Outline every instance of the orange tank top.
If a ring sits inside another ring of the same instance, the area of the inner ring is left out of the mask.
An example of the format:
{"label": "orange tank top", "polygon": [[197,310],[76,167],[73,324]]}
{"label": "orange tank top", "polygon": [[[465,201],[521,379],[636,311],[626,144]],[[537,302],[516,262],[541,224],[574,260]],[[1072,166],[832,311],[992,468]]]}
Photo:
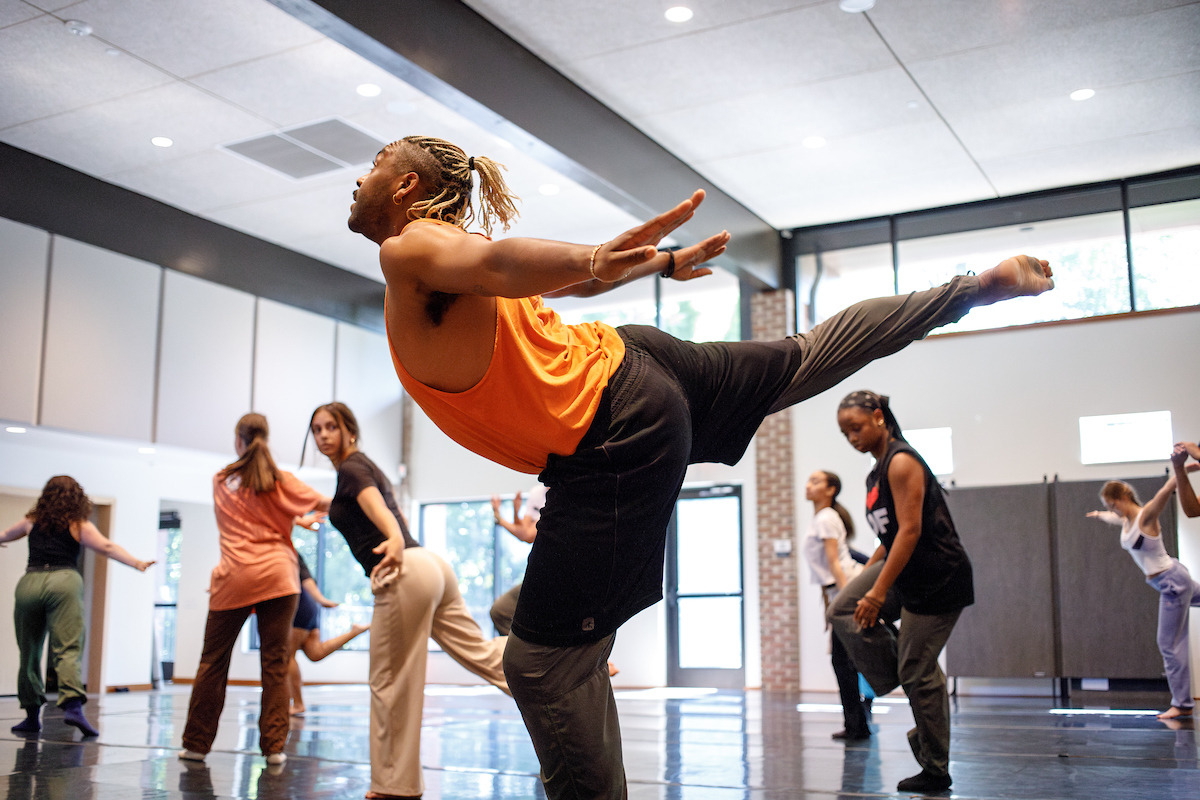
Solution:
{"label": "orange tank top", "polygon": [[396,371],[407,392],[443,432],[466,448],[497,463],[524,473],[537,474],[546,466],[548,454],[568,455],[573,453],[592,422],[603,391],[625,355],[624,343],[613,328],[600,322],[567,325],[537,297],[514,299],[496,297],[497,319],[492,359],[484,376],[473,388],[458,393],[444,392],[424,385],[409,375],[398,358],[389,333],[389,343]]}

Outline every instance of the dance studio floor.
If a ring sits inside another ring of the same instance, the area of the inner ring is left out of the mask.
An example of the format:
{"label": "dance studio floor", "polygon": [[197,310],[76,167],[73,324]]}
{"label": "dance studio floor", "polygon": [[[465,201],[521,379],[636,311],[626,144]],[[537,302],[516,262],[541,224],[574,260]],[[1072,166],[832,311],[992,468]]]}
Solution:
{"label": "dance studio floor", "polygon": [[[101,730],[100,739],[81,742],[78,732],[64,726],[56,709],[46,713],[41,737],[19,738],[8,729],[23,716],[14,697],[0,697],[0,798],[83,800],[139,798],[361,798],[368,787],[367,690],[358,686],[308,688],[309,714],[293,726],[286,766],[268,768],[256,748],[257,690],[230,689],[215,749],[203,766],[176,759],[188,700],[187,686],[163,691],[107,695],[87,708]],[[917,771],[904,736],[912,721],[904,702],[876,702],[878,733],[871,741],[846,747],[829,739],[841,724],[835,695],[765,696],[757,692],[710,692],[706,690],[655,690],[618,693],[632,800],[841,799],[895,796],[895,782]],[[1085,714],[1052,714],[1049,699],[959,699],[954,706],[952,768],[954,797],[983,798],[1195,800],[1200,797],[1197,738],[1190,721],[1171,728],[1148,715],[1103,713],[1099,706],[1131,710],[1152,708],[1163,696],[1089,694]],[[540,798],[534,755],[513,702],[490,688],[431,686],[427,688],[422,748],[427,798]]]}

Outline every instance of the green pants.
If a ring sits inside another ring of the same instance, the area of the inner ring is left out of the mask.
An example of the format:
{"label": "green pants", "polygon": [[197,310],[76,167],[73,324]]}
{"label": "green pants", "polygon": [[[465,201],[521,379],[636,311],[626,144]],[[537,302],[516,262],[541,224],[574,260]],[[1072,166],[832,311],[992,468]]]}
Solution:
{"label": "green pants", "polygon": [[35,709],[45,703],[44,685],[41,668],[43,642],[49,633],[50,663],[57,673],[59,690],[57,704],[61,706],[75,697],[86,703],[81,671],[81,664],[85,635],[82,575],[72,567],[49,571],[27,572],[18,582],[15,592],[14,623],[19,652],[18,699],[22,709]]}

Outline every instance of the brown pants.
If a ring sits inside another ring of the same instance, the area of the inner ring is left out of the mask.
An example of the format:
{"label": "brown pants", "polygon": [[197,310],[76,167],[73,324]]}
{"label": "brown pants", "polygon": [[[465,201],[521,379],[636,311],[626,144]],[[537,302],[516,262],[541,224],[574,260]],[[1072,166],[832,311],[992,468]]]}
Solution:
{"label": "brown pants", "polygon": [[451,567],[440,556],[422,547],[406,549],[400,577],[376,589],[370,637],[370,734],[371,791],[399,796],[420,796],[424,788],[419,752],[429,637],[461,665],[508,693],[502,662],[506,638],[484,639],[481,629],[467,609]]}
{"label": "brown pants", "polygon": [[256,612],[259,632],[262,693],[259,720],[259,747],[264,755],[282,752],[289,733],[287,672],[290,659],[289,638],[299,595],[293,594],[233,610],[209,611],[200,663],[191,695],[187,721],[181,742],[187,750],[203,754],[209,753],[216,735],[219,718],[223,710],[231,655],[241,629],[252,611]]}

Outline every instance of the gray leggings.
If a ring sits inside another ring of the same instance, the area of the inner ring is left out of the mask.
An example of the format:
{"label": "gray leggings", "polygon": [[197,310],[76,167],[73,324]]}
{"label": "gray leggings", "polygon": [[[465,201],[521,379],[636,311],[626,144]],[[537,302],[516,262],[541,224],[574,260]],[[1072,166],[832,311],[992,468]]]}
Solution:
{"label": "gray leggings", "polygon": [[1167,570],[1147,579],[1147,583],[1160,592],[1157,639],[1157,643],[1163,658],[1165,671],[1172,696],[1172,706],[1182,709],[1191,709],[1194,705],[1191,690],[1189,659],[1189,612],[1191,606],[1200,606],[1200,584],[1193,580],[1187,568],[1176,559],[1172,559],[1172,565]]}
{"label": "gray leggings", "polygon": [[[916,728],[909,732],[909,744],[918,762],[925,771],[937,775],[948,775],[950,736],[950,711],[945,676],[937,661],[962,610],[936,615],[916,614],[902,608],[897,594],[891,591],[879,615],[880,623],[870,628],[860,628],[853,618],[858,601],[872,588],[885,562],[879,561],[866,569],[844,587],[827,611],[829,619],[857,668],[880,697],[901,685],[909,700]],[[898,618],[900,622],[898,635],[892,625]]]}

